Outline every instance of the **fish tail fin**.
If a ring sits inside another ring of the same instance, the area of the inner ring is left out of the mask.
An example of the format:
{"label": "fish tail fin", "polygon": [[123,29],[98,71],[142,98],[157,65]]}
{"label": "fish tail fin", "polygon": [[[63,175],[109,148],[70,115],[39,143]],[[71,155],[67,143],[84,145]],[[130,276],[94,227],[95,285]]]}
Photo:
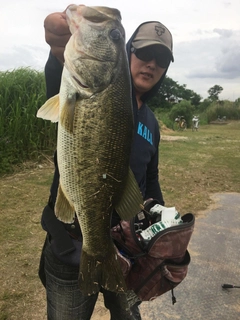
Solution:
{"label": "fish tail fin", "polygon": [[126,291],[126,286],[122,271],[119,263],[117,258],[117,254],[113,245],[108,256],[96,258],[96,256],[92,256],[82,249],[79,277],[79,282],[80,290],[86,295],[90,295],[99,292],[101,287],[109,291],[122,293]]}

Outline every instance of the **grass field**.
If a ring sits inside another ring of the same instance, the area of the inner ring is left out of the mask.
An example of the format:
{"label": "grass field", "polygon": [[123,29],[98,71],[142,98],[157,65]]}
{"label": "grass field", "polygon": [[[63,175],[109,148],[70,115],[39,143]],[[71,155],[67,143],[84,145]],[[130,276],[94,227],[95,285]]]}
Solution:
{"label": "grass field", "polygon": [[[50,159],[42,163],[27,163],[21,172],[5,176],[0,179],[0,221],[1,225],[0,242],[0,277],[1,281],[0,294],[0,320],[15,320],[19,319],[32,320],[46,319],[45,302],[45,294],[37,274],[40,254],[45,235],[41,228],[40,222],[42,210],[48,198],[53,171],[53,163]],[[192,212],[197,216],[211,204],[210,195],[217,192],[240,192],[240,122],[231,122],[226,125],[212,125],[200,126],[198,133],[188,129],[182,132],[175,132],[162,128],[162,139],[160,147],[160,180],[166,206],[175,206],[180,213]],[[109,319],[100,301],[96,307],[93,319]]]}
{"label": "grass field", "polygon": [[[209,194],[217,192],[240,192],[240,122],[231,122],[226,125],[208,125],[200,127],[198,132],[193,132],[189,129],[182,132],[167,132],[167,137],[165,132],[162,133],[163,137],[160,148],[160,181],[167,207],[168,206],[176,206],[180,212],[192,211],[194,213],[206,209],[209,204],[210,199]],[[173,140],[176,135],[182,139]]]}

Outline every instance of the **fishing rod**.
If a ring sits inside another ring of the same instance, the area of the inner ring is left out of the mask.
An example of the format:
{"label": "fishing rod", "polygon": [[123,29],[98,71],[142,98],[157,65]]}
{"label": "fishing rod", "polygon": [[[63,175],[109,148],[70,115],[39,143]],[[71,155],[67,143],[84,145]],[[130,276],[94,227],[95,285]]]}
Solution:
{"label": "fishing rod", "polygon": [[229,288],[240,288],[240,286],[236,286],[231,284],[222,284],[222,288],[226,289]]}

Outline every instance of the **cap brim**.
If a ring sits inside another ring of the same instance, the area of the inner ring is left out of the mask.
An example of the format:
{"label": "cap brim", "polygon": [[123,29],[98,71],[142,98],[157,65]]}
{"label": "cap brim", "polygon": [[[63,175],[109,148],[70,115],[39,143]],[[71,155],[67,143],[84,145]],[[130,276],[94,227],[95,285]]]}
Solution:
{"label": "cap brim", "polygon": [[139,41],[134,41],[132,42],[132,46],[136,49],[140,49],[148,46],[155,45],[159,45],[165,47],[169,52],[172,58],[172,63],[174,60],[173,55],[171,50],[170,50],[168,46],[167,46],[163,43],[159,41],[149,40],[137,40]]}

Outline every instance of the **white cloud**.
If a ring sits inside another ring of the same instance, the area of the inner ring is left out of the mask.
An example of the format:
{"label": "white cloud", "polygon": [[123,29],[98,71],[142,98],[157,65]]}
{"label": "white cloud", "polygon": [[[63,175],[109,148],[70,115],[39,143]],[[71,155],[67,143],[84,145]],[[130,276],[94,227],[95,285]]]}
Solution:
{"label": "white cloud", "polygon": [[[240,45],[239,41],[240,35],[239,23],[240,15],[240,0],[234,0],[227,1],[221,0],[202,0],[201,2],[189,0],[173,0],[166,2],[158,2],[154,0],[143,1],[139,0],[121,0],[102,0],[100,5],[118,8],[121,12],[127,40],[141,22],[151,20],[159,20],[170,29],[174,40],[174,55],[175,61],[169,69],[168,75],[180,84],[186,84],[187,88],[191,89],[207,98],[207,89],[216,84],[221,85],[224,89],[220,97],[234,100],[240,96],[239,76],[240,72]],[[53,0],[48,2],[36,0],[10,0],[1,3],[0,20],[0,70],[8,70],[23,66],[29,66],[39,70],[43,69],[48,55],[49,47],[45,42],[43,22],[46,16],[53,12],[64,10],[71,2],[64,0]],[[84,3],[90,5],[99,5],[99,0],[89,0]]]}
{"label": "white cloud", "polygon": [[43,71],[44,66],[44,62],[47,60],[49,52],[45,49],[41,47],[31,46],[27,45],[25,46],[16,46],[12,47],[9,51],[5,53],[1,53],[0,66],[0,70],[12,70],[21,67],[30,67],[34,69],[39,71]]}
{"label": "white cloud", "polygon": [[169,76],[180,83],[185,83],[189,89],[193,90],[201,95],[205,98],[209,95],[207,92],[210,87],[216,84],[221,85],[224,89],[220,97],[222,99],[227,99],[234,100],[240,97],[240,64],[238,63],[240,60],[240,45],[238,40],[240,37],[240,30],[220,29],[213,29],[211,33],[209,33],[209,37],[200,39],[194,41],[180,42],[175,47],[175,60],[176,66],[172,65],[169,71]]}

